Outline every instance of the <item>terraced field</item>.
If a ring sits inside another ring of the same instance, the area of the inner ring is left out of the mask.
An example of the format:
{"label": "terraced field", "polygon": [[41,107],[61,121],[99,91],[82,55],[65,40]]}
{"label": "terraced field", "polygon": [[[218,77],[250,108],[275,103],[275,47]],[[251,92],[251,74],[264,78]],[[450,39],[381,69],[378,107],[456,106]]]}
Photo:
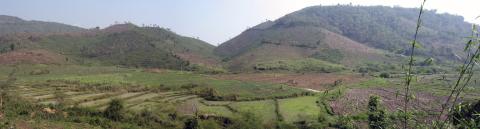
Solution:
{"label": "terraced field", "polygon": [[138,92],[116,91],[109,92],[89,91],[73,91],[73,89],[69,87],[44,87],[22,86],[17,86],[14,91],[16,92],[26,99],[36,103],[48,105],[49,104],[57,104],[61,101],[68,106],[72,106],[89,107],[101,110],[105,109],[110,101],[114,99],[118,99],[122,100],[127,108],[135,111],[139,111],[145,108],[148,108],[164,102],[173,103],[178,103],[186,101],[193,99],[199,99],[196,95],[187,94],[187,92],[178,91],[170,92],[156,92],[144,91]]}
{"label": "terraced field", "polygon": [[201,98],[191,99],[179,106],[178,111],[185,114],[193,114],[195,109],[202,114],[215,115],[219,116],[234,117],[240,113],[250,112],[262,119],[264,123],[268,123],[273,122],[279,120],[284,120],[289,122],[293,122],[310,118],[315,118],[322,113],[326,114],[326,112],[321,109],[323,105],[316,103],[320,96],[316,95],[314,96],[310,96],[298,97],[283,99],[279,99],[276,101],[271,99],[254,101],[208,101]]}

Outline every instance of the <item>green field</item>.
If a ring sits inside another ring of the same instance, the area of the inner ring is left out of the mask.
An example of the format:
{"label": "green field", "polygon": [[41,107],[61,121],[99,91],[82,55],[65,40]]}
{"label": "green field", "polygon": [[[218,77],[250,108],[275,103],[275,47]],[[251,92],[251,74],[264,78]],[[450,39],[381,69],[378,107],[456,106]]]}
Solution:
{"label": "green field", "polygon": [[321,108],[317,106],[317,103],[316,103],[319,98],[315,96],[309,96],[305,97],[293,98],[289,99],[279,100],[280,113],[287,122],[292,122],[300,120],[315,119],[321,112]]}
{"label": "green field", "polygon": [[[400,90],[402,86],[402,77],[390,78],[382,78],[374,77],[357,83],[331,87],[328,92],[322,92],[314,94],[305,94],[306,90],[277,83],[267,83],[217,79],[209,75],[182,71],[166,70],[149,71],[148,69],[137,69],[112,67],[65,65],[20,65],[15,74],[17,79],[11,90],[30,103],[39,104],[41,108],[59,105],[67,107],[76,107],[89,109],[100,112],[106,109],[113,99],[121,100],[127,112],[134,115],[148,111],[158,115],[158,119],[170,119],[173,115],[185,119],[196,114],[205,117],[227,118],[237,120],[242,118],[243,113],[251,113],[267,127],[279,121],[289,124],[304,122],[321,127],[337,126],[334,122],[341,118],[350,118],[365,121],[364,113],[348,115],[340,117],[331,111],[329,103],[339,100],[345,100],[344,96],[351,89],[395,89]],[[447,82],[435,81],[442,76],[421,76],[419,80],[414,82],[416,92],[431,93],[435,95],[446,95],[448,91]],[[237,96],[236,100],[210,100],[196,93],[212,87],[218,96]],[[463,98],[472,99],[478,98],[478,88],[470,86]],[[84,125],[73,124],[68,121],[63,122],[45,121],[53,126],[64,123],[63,127],[83,127]],[[2,78],[6,78],[13,67],[0,67]],[[163,127],[174,126],[178,127],[182,125],[178,120],[170,120],[174,125],[162,125]],[[31,74],[37,70],[49,71],[47,73],[37,74]],[[454,76],[448,76],[447,81],[455,80]],[[78,121],[87,121],[92,118],[83,118]],[[121,127],[130,125],[121,123]]]}

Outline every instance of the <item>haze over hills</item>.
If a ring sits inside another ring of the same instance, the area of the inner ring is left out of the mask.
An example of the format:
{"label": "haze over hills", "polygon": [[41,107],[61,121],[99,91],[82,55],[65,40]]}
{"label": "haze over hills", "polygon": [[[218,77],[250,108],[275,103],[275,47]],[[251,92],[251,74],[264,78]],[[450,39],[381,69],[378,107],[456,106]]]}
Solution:
{"label": "haze over hills", "polygon": [[[250,69],[265,62],[283,60],[295,60],[309,58],[314,58],[332,63],[336,63],[348,66],[354,66],[364,64],[368,62],[385,63],[395,61],[402,61],[401,55],[408,53],[407,49],[408,45],[412,38],[418,15],[418,9],[376,6],[356,6],[341,5],[337,6],[318,6],[310,7],[294,12],[274,21],[268,21],[251,28],[245,31],[238,36],[222,44],[215,49],[215,53],[234,66],[233,68]],[[427,58],[432,57],[438,62],[443,63],[458,59],[458,54],[461,53],[463,38],[468,36],[468,30],[470,30],[471,24],[464,21],[463,17],[447,14],[439,14],[434,11],[425,11],[419,42],[424,46],[416,53],[423,57]]]}

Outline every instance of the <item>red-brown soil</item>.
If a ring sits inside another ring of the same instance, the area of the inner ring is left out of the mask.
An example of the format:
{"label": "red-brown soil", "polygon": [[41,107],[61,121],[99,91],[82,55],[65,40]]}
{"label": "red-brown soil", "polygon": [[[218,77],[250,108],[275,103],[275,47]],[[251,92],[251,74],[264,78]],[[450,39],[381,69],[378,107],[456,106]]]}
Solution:
{"label": "red-brown soil", "polygon": [[176,55],[177,55],[181,58],[195,64],[201,64],[209,66],[214,66],[220,63],[216,60],[211,58],[207,58],[197,54],[193,53],[188,53],[184,52],[186,53],[176,53]]}
{"label": "red-brown soil", "polygon": [[9,53],[0,54],[0,64],[15,64],[19,63],[38,64],[62,64],[66,63],[66,58],[62,55],[44,50],[17,50],[19,51],[7,52]]}
{"label": "red-brown soil", "polygon": [[[381,97],[382,105],[389,111],[395,111],[399,108],[403,109],[404,101],[404,95],[400,94],[397,95],[397,91],[395,89],[385,88],[373,88],[369,89],[349,89],[342,98],[337,99],[337,100],[330,103],[331,107],[335,113],[343,115],[350,115],[359,113],[367,111],[368,102],[371,95],[376,95]],[[433,112],[439,112],[441,109],[441,103],[447,98],[444,96],[436,96],[430,93],[418,92],[414,94],[416,95],[415,99],[410,101],[410,109],[415,109],[420,111]],[[398,91],[401,93],[403,91]]]}

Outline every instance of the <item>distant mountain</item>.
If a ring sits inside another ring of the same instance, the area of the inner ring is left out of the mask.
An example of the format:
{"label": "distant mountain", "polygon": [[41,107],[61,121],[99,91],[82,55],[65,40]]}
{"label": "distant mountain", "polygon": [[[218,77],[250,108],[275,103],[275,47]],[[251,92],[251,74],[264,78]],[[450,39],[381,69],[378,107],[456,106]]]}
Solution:
{"label": "distant mountain", "polygon": [[0,15],[0,35],[19,33],[58,33],[73,32],[77,32],[85,30],[82,28],[64,24],[52,22],[34,21],[27,21],[16,17],[4,15]]}
{"label": "distant mountain", "polygon": [[[9,35],[0,37],[0,58],[0,63],[10,61],[1,61],[1,59],[7,59],[9,56],[13,58],[18,57],[21,62],[33,63],[42,62],[40,63],[60,64],[64,63],[85,64],[121,65],[125,66],[158,68],[181,69],[186,68],[192,64],[217,65],[217,59],[213,54],[214,46],[197,39],[181,36],[164,28],[154,27],[139,27],[129,23],[127,24],[121,24],[113,25],[104,29],[94,29],[71,33],[47,35],[23,34]],[[39,53],[44,55],[55,55],[55,58],[38,56],[38,58],[46,58],[43,62],[38,59],[34,61],[27,59],[31,59],[19,56],[24,55]],[[62,60],[56,60],[61,56],[63,56]]]}
{"label": "distant mountain", "polygon": [[[292,13],[273,21],[268,21],[258,25],[245,31],[236,37],[222,44],[215,49],[215,54],[224,58],[223,60],[230,63],[232,69],[243,70],[250,70],[255,69],[266,62],[278,62],[293,61],[307,59],[314,59],[351,67],[374,63],[383,64],[398,64],[408,52],[408,44],[412,40],[418,15],[418,9],[407,8],[376,6],[354,6],[341,5],[337,6],[315,6],[306,8]],[[439,62],[446,62],[458,59],[458,54],[461,53],[463,38],[467,36],[471,26],[472,25],[464,21],[463,17],[447,14],[439,14],[434,11],[430,10],[425,12],[422,18],[422,26],[419,39],[423,47],[417,51],[417,54],[425,58],[432,57]]]}

